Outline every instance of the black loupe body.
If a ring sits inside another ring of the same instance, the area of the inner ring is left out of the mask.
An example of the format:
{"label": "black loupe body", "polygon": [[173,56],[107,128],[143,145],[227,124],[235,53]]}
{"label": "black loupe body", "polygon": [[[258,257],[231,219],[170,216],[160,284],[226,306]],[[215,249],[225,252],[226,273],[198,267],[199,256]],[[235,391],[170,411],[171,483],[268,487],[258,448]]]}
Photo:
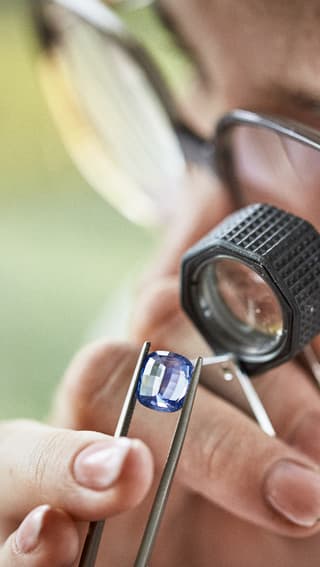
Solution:
{"label": "black loupe body", "polygon": [[240,210],[230,216],[186,253],[182,262],[181,285],[182,306],[202,335],[217,354],[229,352],[234,353],[249,374],[257,373],[281,364],[294,356],[320,332],[320,235],[307,221],[269,205],[255,204]]}

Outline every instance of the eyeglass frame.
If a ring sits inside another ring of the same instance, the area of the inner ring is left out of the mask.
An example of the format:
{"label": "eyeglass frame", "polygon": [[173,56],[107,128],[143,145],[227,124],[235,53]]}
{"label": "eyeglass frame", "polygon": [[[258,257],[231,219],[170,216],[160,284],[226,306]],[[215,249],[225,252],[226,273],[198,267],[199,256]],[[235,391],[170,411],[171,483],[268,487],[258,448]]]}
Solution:
{"label": "eyeglass frame", "polygon": [[242,206],[241,197],[232,178],[231,157],[228,151],[228,137],[232,129],[237,126],[248,126],[258,128],[263,128],[286,137],[316,150],[320,151],[320,131],[294,120],[267,114],[254,112],[242,109],[236,109],[226,114],[218,121],[212,142],[214,146],[214,162],[213,167],[215,172],[218,176],[225,184],[227,188],[231,190],[233,196],[238,206]]}
{"label": "eyeglass frame", "polygon": [[[228,136],[233,127],[244,125],[254,127],[264,128],[320,151],[320,131],[294,120],[278,116],[255,112],[248,109],[234,109],[224,114],[217,122],[212,136],[208,139],[200,135],[183,122],[179,116],[169,89],[159,69],[146,49],[130,34],[121,20],[111,9],[98,0],[87,0],[81,4],[72,0],[32,0],[31,5],[36,28],[42,49],[49,49],[54,38],[54,31],[50,29],[43,12],[43,6],[50,3],[62,6],[92,25],[127,52],[137,65],[142,69],[163,107],[179,143],[186,161],[204,166],[221,179],[234,196],[237,204],[242,202],[230,175],[230,154],[228,146]],[[154,2],[155,6],[159,11],[159,4]]]}

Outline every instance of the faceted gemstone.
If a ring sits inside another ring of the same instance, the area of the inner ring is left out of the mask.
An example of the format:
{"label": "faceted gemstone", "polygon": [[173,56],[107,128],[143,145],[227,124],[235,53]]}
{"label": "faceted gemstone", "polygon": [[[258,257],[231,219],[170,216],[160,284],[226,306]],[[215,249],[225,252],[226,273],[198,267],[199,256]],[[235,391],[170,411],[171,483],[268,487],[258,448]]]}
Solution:
{"label": "faceted gemstone", "polygon": [[152,409],[160,411],[171,412],[179,410],[183,405],[193,371],[193,366],[191,362],[183,356],[167,351],[156,351],[148,355],[141,371],[140,378],[138,383],[137,396],[140,403]]}

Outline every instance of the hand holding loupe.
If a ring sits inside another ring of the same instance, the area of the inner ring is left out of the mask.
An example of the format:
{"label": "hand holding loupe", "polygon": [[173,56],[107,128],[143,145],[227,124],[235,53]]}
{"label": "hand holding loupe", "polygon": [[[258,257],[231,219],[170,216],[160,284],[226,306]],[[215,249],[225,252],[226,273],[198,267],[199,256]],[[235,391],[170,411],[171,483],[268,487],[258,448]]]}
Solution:
{"label": "hand holding loupe", "polygon": [[[237,380],[252,412],[263,430],[270,435],[274,435],[274,430],[265,410],[248,377],[281,364],[298,354],[320,330],[320,235],[309,223],[293,215],[268,205],[256,204],[234,213],[187,252],[183,260],[181,276],[182,306],[215,353],[212,357],[197,360],[194,367],[185,357],[166,352],[148,354],[150,344],[146,343],[141,351],[114,436],[127,435],[137,397],[142,404],[147,397],[152,403],[147,406],[163,411],[175,411],[182,408],[167,459],[146,525],[134,565],[138,567],[146,567],[151,553],[165,507],[188,426],[202,365],[214,364],[227,381]],[[91,523],[80,562],[81,567],[94,567],[104,522]],[[166,372],[164,361],[173,357],[176,361],[174,374]],[[187,386],[180,364],[181,359],[191,370]],[[179,404],[176,399],[171,410],[172,398],[179,397]]]}
{"label": "hand holding loupe", "polygon": [[212,362],[225,361],[232,377],[234,373],[240,380],[254,415],[267,433],[273,433],[264,410],[247,378],[247,373],[251,376],[284,363],[300,352],[320,331],[320,235],[309,223],[289,213],[268,205],[256,204],[240,210],[230,216],[186,253],[183,259],[181,281],[182,303],[184,309],[217,356],[212,358]]}

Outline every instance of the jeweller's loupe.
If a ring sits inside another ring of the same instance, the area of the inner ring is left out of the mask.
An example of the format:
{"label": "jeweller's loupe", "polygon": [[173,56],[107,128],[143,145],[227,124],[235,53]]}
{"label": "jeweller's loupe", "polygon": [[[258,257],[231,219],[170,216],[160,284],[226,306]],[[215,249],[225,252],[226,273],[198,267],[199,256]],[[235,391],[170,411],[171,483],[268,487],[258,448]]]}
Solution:
{"label": "jeweller's loupe", "polygon": [[201,378],[203,385],[256,419],[263,431],[269,435],[275,435],[275,431],[266,411],[249,377],[283,363],[303,350],[310,371],[319,385],[319,377],[315,372],[315,357],[309,342],[320,330],[320,235],[309,223],[291,214],[268,205],[256,204],[243,209],[230,216],[186,253],[182,263],[181,280],[181,301],[184,309],[212,349],[214,355],[203,359],[203,365],[214,367],[214,372],[204,369]]}
{"label": "jeweller's loupe", "polygon": [[268,205],[256,204],[241,210],[232,215],[186,253],[183,261],[181,282],[183,307],[201,333],[217,354],[231,353],[236,356],[242,368],[251,375],[279,365],[295,356],[320,332],[320,235],[309,223],[289,213]]}

